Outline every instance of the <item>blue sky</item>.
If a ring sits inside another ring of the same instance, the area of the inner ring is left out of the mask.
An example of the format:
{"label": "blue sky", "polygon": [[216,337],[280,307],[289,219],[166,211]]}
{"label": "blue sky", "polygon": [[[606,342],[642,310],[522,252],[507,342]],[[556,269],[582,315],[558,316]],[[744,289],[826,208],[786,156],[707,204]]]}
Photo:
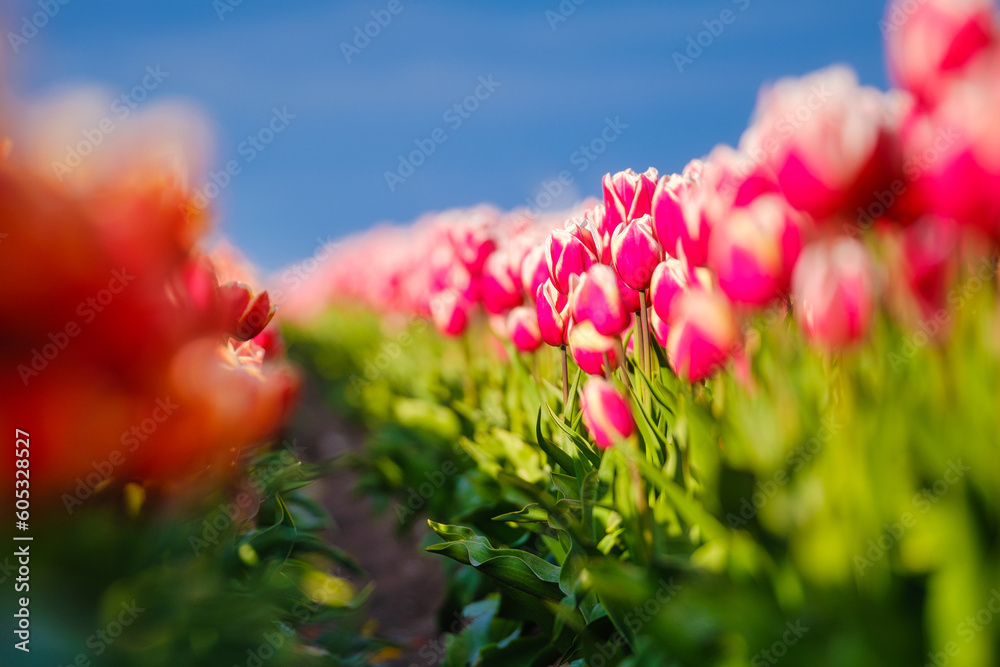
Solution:
{"label": "blue sky", "polygon": [[[216,200],[222,230],[258,264],[273,269],[314,253],[319,243],[385,221],[408,222],[424,211],[489,202],[508,209],[536,196],[545,182],[567,169],[573,176],[573,197],[599,194],[602,174],[624,168],[676,170],[721,142],[735,143],[750,116],[759,86],[782,76],[802,74],[835,62],[853,65],[863,83],[886,87],[879,23],[884,6],[874,1],[716,0],[700,2],[581,1],[434,2],[422,0],[369,0],[354,2],[227,0],[70,0],[15,53],[7,36],[2,55],[19,91],[35,95],[63,82],[99,82],[122,94],[140,82],[146,66],[159,64],[170,75],[148,99],[184,98],[200,106],[217,127],[216,168],[235,158],[242,168]],[[276,107],[296,116],[250,163],[240,144],[267,125]],[[444,139],[413,173],[390,189],[384,173],[399,168],[399,157],[427,145],[436,129]],[[21,31],[24,17],[39,11],[38,1],[9,0],[2,11],[9,29]],[[342,48],[373,20],[373,10],[387,24],[347,61]],[[480,76],[499,84],[462,117],[447,111],[476,92]],[[624,125],[599,155],[584,156],[578,148],[600,138],[608,120]],[[703,51],[679,72],[673,54],[684,52],[708,23],[718,35],[702,34]],[[575,9],[567,16],[559,15],[560,7]]]}

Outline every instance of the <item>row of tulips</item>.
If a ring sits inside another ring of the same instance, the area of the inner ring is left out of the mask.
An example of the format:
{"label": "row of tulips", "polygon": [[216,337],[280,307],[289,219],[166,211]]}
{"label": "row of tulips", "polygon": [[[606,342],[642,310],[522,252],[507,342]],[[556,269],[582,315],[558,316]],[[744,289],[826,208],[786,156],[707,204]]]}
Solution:
{"label": "row of tulips", "polygon": [[[927,2],[888,36],[889,65],[903,89],[884,93],[859,85],[852,72],[838,66],[798,79],[784,79],[761,93],[754,119],[736,149],[720,145],[705,159],[692,160],[679,174],[625,171],[603,177],[603,202],[585,203],[562,224],[558,215],[531,216],[522,210],[504,214],[485,208],[426,217],[411,228],[382,228],[349,242],[293,310],[344,297],[359,298],[380,311],[431,317],[443,335],[461,336],[478,310],[486,312],[494,335],[529,353],[543,344],[568,350],[578,366],[591,375],[607,374],[623,363],[626,341],[648,373],[650,334],[665,349],[672,371],[689,382],[702,381],[734,358],[738,368],[746,363],[746,322],[765,308],[792,313],[807,340],[828,351],[845,349],[865,339],[880,301],[902,320],[915,324],[942,311],[959,263],[990,255],[1000,234],[1000,126],[993,122],[989,102],[1000,97],[1000,26],[989,2],[950,3]],[[890,14],[910,7],[904,3],[890,6]],[[929,48],[919,40],[928,33],[934,36]]]}
{"label": "row of tulips", "polygon": [[[440,542],[428,548],[468,566],[449,578],[449,602],[474,621],[456,635],[442,664],[701,665],[772,664],[787,652],[789,664],[867,665],[934,664],[990,665],[1000,653],[1000,632],[986,626],[966,641],[964,630],[999,582],[993,555],[1000,488],[995,459],[998,312],[994,283],[996,243],[1000,238],[1000,128],[986,109],[1000,91],[1000,19],[990,2],[890,3],[886,17],[889,69],[901,89],[885,93],[863,86],[842,66],[778,83],[762,91],[752,123],[736,148],[721,146],[673,174],[627,170],[603,177],[602,196],[562,213],[501,212],[487,206],[428,215],[409,227],[381,228],[348,240],[309,285],[285,303],[293,349],[371,431],[364,489],[379,489],[404,523],[423,510]],[[813,630],[804,638],[790,633],[797,619]]]}

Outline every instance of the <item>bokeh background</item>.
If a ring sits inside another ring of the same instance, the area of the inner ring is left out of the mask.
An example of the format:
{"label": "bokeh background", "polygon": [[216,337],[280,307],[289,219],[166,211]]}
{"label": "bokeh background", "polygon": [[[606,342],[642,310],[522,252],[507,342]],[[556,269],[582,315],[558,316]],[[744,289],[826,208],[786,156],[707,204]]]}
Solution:
{"label": "bokeh background", "polygon": [[[7,31],[20,31],[25,17],[39,11],[37,0],[5,0],[0,18],[5,24],[4,60],[19,93],[36,98],[68,84],[105,85],[110,116],[112,100],[141,84],[148,66],[169,74],[137,106],[180,97],[200,105],[216,129],[212,169],[236,159],[242,168],[215,200],[222,230],[260,266],[272,270],[309,255],[330,239],[386,221],[406,222],[427,211],[490,202],[506,209],[529,204],[564,169],[573,179],[551,208],[600,192],[601,175],[629,167],[679,171],[691,157],[706,154],[716,142],[735,143],[748,120],[761,84],[788,75],[800,75],[836,62],[853,65],[862,83],[886,87],[880,27],[883,3],[866,1],[726,0],[680,2],[517,0],[482,3],[399,0],[398,13],[388,14],[389,0],[342,2],[295,0],[271,3],[232,0],[108,1],[68,0],[31,39],[14,49]],[[384,175],[438,127],[448,138],[403,182],[390,191]],[[480,75],[501,84],[459,127],[446,112],[475,91]],[[263,151],[251,151],[243,141],[266,126],[277,107],[295,116]],[[593,160],[578,150],[600,137],[608,117],[628,126]],[[720,28],[698,55],[680,68],[674,60],[708,27]],[[375,20],[371,12],[388,21],[367,44],[356,32]],[[718,22],[727,9],[731,23]]]}

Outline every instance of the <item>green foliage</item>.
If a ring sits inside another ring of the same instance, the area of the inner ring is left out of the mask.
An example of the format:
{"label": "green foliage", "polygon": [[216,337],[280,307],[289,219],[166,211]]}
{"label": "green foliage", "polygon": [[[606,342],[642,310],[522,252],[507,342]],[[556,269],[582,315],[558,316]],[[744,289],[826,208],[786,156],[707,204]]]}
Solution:
{"label": "green foliage", "polygon": [[[463,341],[443,340],[424,326],[395,359],[362,387],[348,412],[362,416],[371,433],[370,447],[357,463],[366,471],[366,490],[399,505],[448,459],[462,462],[408,517],[427,516],[440,540],[428,549],[464,565],[449,573],[453,608],[464,607],[465,628],[454,628],[445,665],[553,664],[557,659],[571,665],[770,665],[787,654],[787,664],[870,666],[935,664],[976,667],[996,664],[1000,651],[1000,623],[992,623],[991,599],[1000,600],[1000,405],[1000,334],[996,296],[989,287],[967,294],[949,317],[944,342],[882,319],[864,346],[834,356],[807,347],[792,321],[751,322],[749,380],[729,371],[690,387],[671,374],[658,347],[651,378],[629,365],[628,380],[638,436],[607,451],[596,449],[583,428],[575,399],[562,406],[556,350],[543,349],[531,356],[499,352],[480,329]],[[354,318],[357,330],[349,332],[349,315],[337,311],[313,328],[292,333],[305,364],[329,369],[313,356],[352,360],[344,368],[355,374],[400,334],[371,317]],[[331,388],[346,383],[337,375],[328,379]],[[490,662],[509,650],[508,662]],[[383,470],[389,456],[395,477]]]}
{"label": "green foliage", "polygon": [[265,664],[271,666],[364,665],[385,643],[364,637],[362,607],[370,589],[358,592],[335,572],[358,572],[356,564],[320,537],[328,522],[324,512],[308,494],[308,484],[324,472],[322,467],[305,465],[283,449],[255,457],[241,487],[200,495],[198,500],[143,498],[137,486],[108,486],[67,516],[57,506],[33,524],[31,595],[31,654],[12,653],[11,642],[5,642],[3,664],[94,665],[156,667]]}

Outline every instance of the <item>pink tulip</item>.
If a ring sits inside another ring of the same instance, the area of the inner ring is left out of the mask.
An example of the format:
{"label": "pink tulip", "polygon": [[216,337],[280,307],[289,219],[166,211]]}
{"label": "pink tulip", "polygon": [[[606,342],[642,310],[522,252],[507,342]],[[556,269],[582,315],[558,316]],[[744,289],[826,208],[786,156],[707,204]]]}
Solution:
{"label": "pink tulip", "polygon": [[654,271],[650,289],[653,312],[665,322],[670,320],[672,306],[677,296],[688,289],[689,283],[688,274],[685,265],[681,261],[668,257],[664,262],[660,263]]}
{"label": "pink tulip", "polygon": [[609,228],[604,204],[600,203],[587,211],[584,215],[584,219],[592,224],[597,237],[601,240],[601,253],[596,253],[600,262],[606,264],[610,264],[610,238],[614,230],[613,228]]}
{"label": "pink tulip", "polygon": [[557,289],[550,279],[541,285],[536,293],[536,312],[539,329],[542,340],[547,344],[554,347],[559,347],[566,344],[567,329],[570,317],[569,312],[568,297]]}
{"label": "pink tulip", "polygon": [[453,337],[461,335],[467,328],[471,304],[459,297],[453,292],[442,292],[432,299],[430,305],[431,314],[435,325],[442,334]]}
{"label": "pink tulip", "polygon": [[471,274],[477,275],[481,272],[486,261],[496,248],[496,243],[490,235],[486,224],[477,221],[462,224],[448,229],[448,237],[458,258],[469,270]]}
{"label": "pink tulip", "polygon": [[610,173],[605,175],[602,181],[607,229],[614,231],[621,223],[637,219],[651,212],[651,200],[658,178],[657,170],[651,167],[644,173],[639,175],[631,169],[616,173],[613,177]]}
{"label": "pink tulip", "polygon": [[973,226],[995,239],[1000,238],[1000,127],[995,110],[1000,107],[1000,49],[989,67],[953,82],[942,100],[923,122],[923,131],[913,133],[909,138],[912,143],[905,148],[918,167],[924,167],[918,180],[928,200],[929,212],[943,218],[953,218],[964,224]]}
{"label": "pink tulip", "polygon": [[802,240],[799,224],[794,212],[780,195],[768,194],[759,197],[745,207],[733,208],[724,222],[714,228],[709,247],[708,265],[716,272],[720,289],[734,302],[757,306],[764,305],[788,290],[792,269],[801,249]]}
{"label": "pink tulip", "polygon": [[697,289],[693,289],[680,294],[672,308],[666,347],[668,360],[671,367],[679,377],[689,382],[695,382],[707,377],[724,364],[729,358],[737,339],[737,331],[730,304],[721,294]]}
{"label": "pink tulip", "polygon": [[924,0],[918,3],[907,0],[896,0],[888,4],[883,24],[890,72],[901,87],[910,91],[924,104],[934,104],[943,95],[949,79],[961,73],[981,56],[996,47],[999,33],[995,11],[995,3],[990,0]]}
{"label": "pink tulip", "polygon": [[570,351],[575,362],[583,371],[591,375],[603,375],[605,371],[605,357],[610,362],[612,369],[616,368],[620,362],[617,352],[617,338],[601,335],[590,321],[578,322],[571,323],[568,332],[568,340]]}
{"label": "pink tulip", "polygon": [[628,313],[637,313],[641,307],[640,292],[631,288],[621,281],[616,272],[615,277],[621,301],[624,308]]}
{"label": "pink tulip", "polygon": [[654,236],[651,226],[651,218],[648,214],[631,222],[620,224],[613,235],[611,241],[613,265],[618,275],[627,286],[636,290],[644,290],[649,287],[654,269],[664,258],[663,248]]}
{"label": "pink tulip", "polygon": [[678,175],[664,176],[657,185],[652,201],[652,217],[656,236],[667,254],[676,258],[684,258],[691,266],[701,266],[705,262],[710,231],[710,224],[705,201],[708,194],[692,176],[700,174],[701,168],[690,170],[692,177]]}
{"label": "pink tulip", "polygon": [[511,262],[510,252],[506,250],[498,250],[488,257],[484,266],[481,284],[483,307],[491,314],[505,314],[511,309],[521,304],[523,300],[521,288],[520,275],[515,275]]}
{"label": "pink tulip", "polygon": [[612,384],[602,378],[592,377],[587,380],[581,392],[580,403],[583,421],[594,442],[600,447],[606,449],[611,447],[617,442],[627,440],[635,433],[636,427],[628,402]]}
{"label": "pink tulip", "polygon": [[668,323],[658,315],[656,311],[651,308],[649,320],[651,329],[654,337],[661,347],[666,348],[669,335],[670,327]]}
{"label": "pink tulip", "polygon": [[598,261],[595,254],[576,236],[567,229],[553,230],[548,239],[546,247],[546,260],[550,279],[557,289],[564,294],[568,294],[570,290],[570,276],[581,274]]}
{"label": "pink tulip", "polygon": [[874,89],[859,86],[855,74],[844,66],[834,66],[799,79],[782,79],[761,95],[756,114],[756,125],[748,131],[741,146],[751,155],[766,156],[788,201],[795,207],[820,220],[842,211],[849,213],[869,203],[875,192],[886,189],[896,176],[892,162],[893,149],[889,128],[889,104],[885,95]]}
{"label": "pink tulip", "polygon": [[545,258],[545,245],[539,244],[532,247],[528,252],[521,265],[521,284],[525,294],[530,298],[534,299],[539,287],[549,278],[549,273]]}
{"label": "pink tulip", "polygon": [[532,352],[539,348],[542,342],[536,311],[530,307],[520,306],[515,308],[509,313],[506,325],[507,333],[511,341],[517,349],[523,352]]}
{"label": "pink tulip", "polygon": [[902,273],[905,278],[908,289],[920,308],[920,316],[926,320],[933,319],[948,307],[947,296],[956,272],[959,231],[954,221],[925,217],[903,231],[902,248]]}
{"label": "pink tulip", "polygon": [[804,249],[795,268],[792,281],[794,311],[805,336],[825,348],[840,348],[851,344],[866,336],[874,311],[876,298],[874,269],[865,247],[854,239],[843,237],[834,241],[813,243]]}
{"label": "pink tulip", "polygon": [[586,320],[591,322],[599,333],[606,336],[617,336],[628,327],[630,322],[630,312],[625,308],[620,296],[615,272],[609,267],[602,264],[595,264],[581,276],[569,298],[571,311],[574,321],[581,322]]}

